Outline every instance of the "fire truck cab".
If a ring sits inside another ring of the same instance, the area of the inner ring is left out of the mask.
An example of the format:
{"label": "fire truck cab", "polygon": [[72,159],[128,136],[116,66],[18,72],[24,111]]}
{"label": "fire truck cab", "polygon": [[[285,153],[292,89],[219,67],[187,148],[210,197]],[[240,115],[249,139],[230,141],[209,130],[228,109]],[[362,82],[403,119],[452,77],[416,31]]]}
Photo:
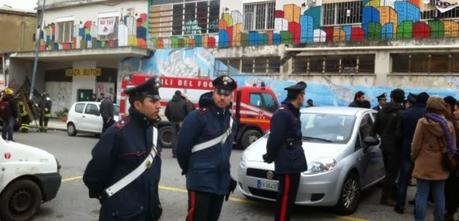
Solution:
{"label": "fire truck cab", "polygon": [[[276,94],[269,88],[262,84],[258,86],[246,86],[238,87],[234,93],[234,102],[232,108],[233,117],[238,124],[238,131],[235,139],[237,147],[244,149],[263,135],[269,131],[271,118],[274,111],[278,109],[279,103]],[[160,114],[164,120],[164,111],[168,101],[172,98],[176,90],[180,90],[184,96],[192,102],[198,108],[199,97],[204,93],[213,90],[212,79],[208,78],[186,77],[160,76],[161,86],[160,91],[162,109]],[[120,115],[127,115],[129,107],[128,97],[124,94],[124,90],[130,87],[134,87],[149,79],[153,75],[138,73],[134,73],[123,79],[121,84],[122,90],[120,100]],[[162,120],[158,126],[161,147],[171,147],[173,138],[171,126],[169,122]]]}

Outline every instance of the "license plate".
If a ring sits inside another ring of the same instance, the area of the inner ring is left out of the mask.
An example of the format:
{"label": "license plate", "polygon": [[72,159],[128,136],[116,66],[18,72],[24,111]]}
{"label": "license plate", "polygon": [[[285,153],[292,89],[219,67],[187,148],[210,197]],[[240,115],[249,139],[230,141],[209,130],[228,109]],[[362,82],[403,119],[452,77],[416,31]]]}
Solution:
{"label": "license plate", "polygon": [[278,191],[278,181],[261,180],[257,180],[257,188],[260,189],[268,190],[273,191]]}

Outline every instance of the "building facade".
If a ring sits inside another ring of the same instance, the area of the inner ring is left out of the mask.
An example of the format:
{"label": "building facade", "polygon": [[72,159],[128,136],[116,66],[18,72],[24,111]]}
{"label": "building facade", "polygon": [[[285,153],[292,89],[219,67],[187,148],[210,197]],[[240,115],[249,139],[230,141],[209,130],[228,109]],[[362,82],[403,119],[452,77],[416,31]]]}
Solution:
{"label": "building facade", "polygon": [[[122,77],[118,72],[120,61],[129,57],[139,57],[148,56],[152,51],[147,49],[148,9],[148,0],[91,0],[80,2],[64,0],[47,0],[44,10],[43,27],[38,37],[39,49],[39,59],[36,80],[36,88],[39,92],[47,91],[53,101],[53,113],[70,108],[73,102],[93,99],[93,97],[110,96],[115,97],[120,92],[118,83]],[[15,73],[12,85],[18,86],[32,79],[33,62],[35,55],[33,51],[10,54],[11,71]]]}
{"label": "building facade", "polygon": [[[396,87],[400,87],[413,91],[442,89],[457,95],[459,86],[459,41],[459,8],[453,8],[443,13],[433,5],[444,3],[444,1],[392,0],[255,0],[230,1],[208,0],[189,1],[183,0],[167,1],[153,0],[150,7],[150,33],[153,49],[170,49],[204,47],[225,64],[246,75],[265,76],[276,79],[299,79],[327,85],[331,88],[354,91],[368,86],[368,90],[375,90],[374,94]],[[210,11],[219,7],[219,18],[215,19],[216,11]],[[458,3],[449,1],[453,5]]]}
{"label": "building facade", "polygon": [[8,53],[20,51],[29,51],[33,49],[34,40],[33,39],[35,33],[36,27],[36,14],[32,12],[10,8],[6,6],[2,6],[0,9],[0,30],[9,30],[2,32],[2,41],[0,41],[0,88],[6,87],[5,82],[7,82],[8,72],[8,67],[7,63],[8,59]]}

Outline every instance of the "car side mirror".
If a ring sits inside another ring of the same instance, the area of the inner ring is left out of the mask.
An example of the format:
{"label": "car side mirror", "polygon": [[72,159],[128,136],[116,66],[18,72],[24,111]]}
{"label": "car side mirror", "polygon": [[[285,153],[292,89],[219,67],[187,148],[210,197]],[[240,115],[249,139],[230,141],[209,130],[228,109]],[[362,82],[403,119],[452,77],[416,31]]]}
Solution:
{"label": "car side mirror", "polygon": [[366,136],[363,141],[364,142],[366,146],[374,146],[379,144],[380,143],[379,139],[375,138],[377,137],[371,136]]}

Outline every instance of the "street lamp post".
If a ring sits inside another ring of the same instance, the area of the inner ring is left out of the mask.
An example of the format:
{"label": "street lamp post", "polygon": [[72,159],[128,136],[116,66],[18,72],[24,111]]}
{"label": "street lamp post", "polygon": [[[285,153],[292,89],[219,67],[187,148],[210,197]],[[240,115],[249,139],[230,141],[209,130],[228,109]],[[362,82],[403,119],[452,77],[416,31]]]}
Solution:
{"label": "street lamp post", "polygon": [[35,38],[35,53],[33,70],[32,77],[30,92],[29,96],[29,100],[33,100],[33,95],[35,84],[36,75],[38,63],[39,51],[39,44],[40,32],[42,29],[44,24],[43,19],[44,21],[44,16],[46,0],[43,0],[43,3],[40,9],[40,5],[38,0],[37,9],[37,32]]}

